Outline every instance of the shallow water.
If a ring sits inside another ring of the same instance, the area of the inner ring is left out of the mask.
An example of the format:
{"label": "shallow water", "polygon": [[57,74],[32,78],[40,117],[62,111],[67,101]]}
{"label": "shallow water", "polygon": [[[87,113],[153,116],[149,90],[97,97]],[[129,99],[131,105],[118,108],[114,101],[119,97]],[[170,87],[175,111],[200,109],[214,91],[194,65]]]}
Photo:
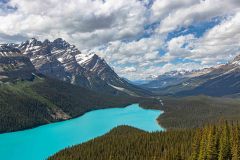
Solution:
{"label": "shallow water", "polygon": [[140,108],[138,104],[134,104],[128,106],[124,108],[118,108],[102,109],[89,112],[77,118],[69,120],[46,125],[42,126],[32,129],[4,134],[0,134],[0,160],[43,160],[62,149],[66,148],[66,147],[85,142],[94,138],[102,135],[106,133],[116,126],[123,125],[127,125],[131,126],[148,131],[158,131],[165,130],[160,126],[159,126],[156,120],[159,115],[164,112],[157,110],[148,110]]}

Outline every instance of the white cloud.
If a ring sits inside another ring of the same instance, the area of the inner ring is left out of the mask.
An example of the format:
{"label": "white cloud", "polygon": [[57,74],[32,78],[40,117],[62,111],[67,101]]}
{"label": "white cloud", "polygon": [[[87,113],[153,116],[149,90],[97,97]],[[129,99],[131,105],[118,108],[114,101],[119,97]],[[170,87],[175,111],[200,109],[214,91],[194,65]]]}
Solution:
{"label": "white cloud", "polygon": [[[156,46],[155,51],[160,48],[164,48],[166,50],[166,54],[160,57],[157,53],[155,58],[154,50],[146,51],[148,50],[143,50],[141,56],[133,58],[133,59],[138,60],[136,64],[138,66],[138,70],[134,74],[128,75],[128,73],[120,72],[124,75],[133,78],[150,76],[152,74],[161,74],[168,71],[175,70],[188,70],[200,68],[204,68],[208,66],[216,65],[220,63],[228,61],[240,53],[240,34],[239,30],[240,26],[240,12],[232,16],[227,18],[213,28],[208,30],[202,37],[198,38],[191,34],[176,37],[167,42],[166,44],[162,41],[159,46]],[[127,54],[133,55],[137,53],[135,50],[145,49],[140,46],[152,46],[151,42],[153,42],[152,38],[148,40],[149,43],[130,43],[129,46],[135,46],[132,50],[127,47],[125,51]],[[174,64],[173,61],[178,58],[196,61],[194,62],[185,62]],[[112,47],[119,49],[114,54],[120,53],[124,55],[123,53],[118,51],[125,50],[120,47]],[[160,67],[157,64],[162,62],[168,62],[167,64]],[[123,62],[127,64],[131,62],[128,62],[133,60],[130,58]],[[153,60],[148,62],[147,57],[151,57]],[[133,51],[131,52],[126,52],[128,51]]]}
{"label": "white cloud", "polygon": [[48,38],[53,39],[59,37],[61,37],[71,42],[73,42],[81,48],[87,48],[96,45],[100,45],[109,41],[122,39],[134,36],[143,31],[143,27],[146,17],[144,16],[146,9],[140,1],[135,0],[127,1],[125,0],[121,1],[109,0],[105,1],[99,0],[91,1],[93,0],[45,0],[47,1],[37,0],[32,1],[26,0],[11,0],[7,5],[18,8],[16,11],[3,16],[0,15],[1,24],[0,29],[0,33],[11,35],[13,36],[19,34],[29,37],[38,37],[42,39]]}
{"label": "white cloud", "polygon": [[136,72],[138,70],[134,67],[125,67],[124,69],[124,73],[127,72]]}
{"label": "white cloud", "polygon": [[206,32],[201,38],[192,40],[186,48],[191,54],[185,56],[185,58],[197,60],[202,62],[202,64],[216,64],[219,62],[224,61],[228,61],[240,53],[240,12],[239,12],[234,15],[235,16],[230,17]]}
{"label": "white cloud", "polygon": [[148,38],[142,38],[141,40],[137,41],[126,42],[116,41],[112,42],[105,46],[97,47],[90,50],[82,51],[85,52],[94,52],[104,58],[108,63],[116,65],[134,65],[141,66],[143,62],[144,63],[152,64],[156,63],[160,60],[161,56],[159,55],[158,51],[163,45],[163,41],[158,37],[152,37]]}
{"label": "white cloud", "polygon": [[[195,39],[194,35],[190,34],[189,35],[176,37],[170,40],[167,44],[167,53],[163,56],[163,60],[166,61],[170,61],[175,59],[176,58],[183,58],[187,57],[191,55],[191,50],[190,52],[188,44],[194,40]],[[185,46],[186,44],[186,48]]]}
{"label": "white cloud", "polygon": [[[204,68],[209,65],[203,65],[196,62],[180,63],[175,64],[170,62],[170,61],[180,57],[186,57],[183,55],[190,51],[186,49],[181,48],[184,43],[188,42],[193,38],[193,35],[189,35],[187,36],[181,36],[174,39],[168,43],[167,49],[169,54],[163,55],[163,56],[159,54],[158,50],[165,47],[163,41],[158,37],[144,38],[138,41],[126,42],[117,41],[113,42],[106,46],[98,47],[90,50],[86,50],[83,52],[94,52],[104,58],[107,62],[113,66],[115,71],[121,76],[126,77],[132,80],[137,79],[143,79],[149,77],[153,75],[159,75],[172,70],[191,70],[195,69]],[[127,67],[121,67],[125,65]]]}
{"label": "white cloud", "polygon": [[191,5],[195,4],[199,2],[199,0],[179,0],[175,1],[165,0],[156,0],[153,4],[151,8],[151,20],[154,21],[160,20],[167,16],[171,13],[175,11],[177,9],[186,8],[190,6]]}
{"label": "white cloud", "polygon": [[157,1],[153,4],[152,9],[152,13],[154,17],[154,19],[159,19],[160,23],[160,25],[157,31],[159,33],[164,34],[179,28],[180,27],[186,27],[192,24],[201,22],[209,20],[215,17],[224,16],[232,14],[239,10],[240,4],[240,2],[236,0],[180,0],[176,2],[173,2],[166,0]]}
{"label": "white cloud", "polygon": [[[136,79],[145,78],[151,75],[157,75],[169,71],[183,69],[187,70],[191,69],[195,69],[212,65],[231,59],[236,55],[240,53],[240,0],[234,0],[154,0],[152,6],[146,6],[153,0],[122,0],[118,1],[114,0],[60,0],[11,0],[7,3],[0,3],[0,41],[20,41],[27,38],[34,37],[41,39],[54,39],[60,37],[78,46],[83,53],[94,52],[104,58],[121,76],[125,76],[131,79]],[[197,24],[211,20],[217,17],[222,22],[204,33],[202,37],[195,37],[193,33],[177,36],[165,42],[166,36],[169,32],[178,30],[179,28]],[[152,23],[156,24],[156,26],[147,30],[143,28]],[[176,63],[175,60],[179,58],[192,61],[180,62]],[[153,33],[145,36],[146,33]]]}
{"label": "white cloud", "polygon": [[[115,71],[122,76],[126,76],[131,79],[136,78],[143,78],[143,76],[136,76],[139,74],[147,74],[145,69],[151,66],[158,64],[163,60],[161,60],[161,56],[158,51],[158,50],[162,48],[164,44],[160,37],[155,36],[147,38],[143,38],[137,41],[126,42],[118,41],[110,42],[108,45],[94,48],[89,50],[84,50],[83,53],[91,53],[93,52],[104,58],[110,65],[114,67]],[[124,66],[126,67],[121,67]]]}

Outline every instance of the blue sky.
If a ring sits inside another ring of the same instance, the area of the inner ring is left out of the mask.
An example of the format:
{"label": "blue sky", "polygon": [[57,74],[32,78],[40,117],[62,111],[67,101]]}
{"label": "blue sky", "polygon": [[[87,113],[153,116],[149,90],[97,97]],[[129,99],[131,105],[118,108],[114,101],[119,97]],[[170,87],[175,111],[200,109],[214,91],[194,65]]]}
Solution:
{"label": "blue sky", "polygon": [[83,54],[94,52],[106,60],[114,69],[119,75],[132,80],[145,79],[154,75],[159,75],[172,70],[186,70],[199,69],[216,65],[221,63],[225,63],[240,53],[240,0],[180,0],[176,1],[162,0],[122,0],[118,1],[114,0],[70,0],[66,2],[65,0],[45,0],[47,1],[37,0],[32,1],[26,0],[0,0],[0,18],[1,22],[0,31],[0,43],[13,42],[21,42],[33,37],[37,38],[40,40],[48,39],[52,40],[61,37],[67,41],[77,46],[81,50]]}

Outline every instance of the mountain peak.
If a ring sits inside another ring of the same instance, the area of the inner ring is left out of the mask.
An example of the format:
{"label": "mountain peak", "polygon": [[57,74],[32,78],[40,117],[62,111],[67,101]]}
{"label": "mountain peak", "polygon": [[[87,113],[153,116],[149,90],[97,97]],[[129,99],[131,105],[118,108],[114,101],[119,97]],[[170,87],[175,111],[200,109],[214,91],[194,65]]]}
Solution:
{"label": "mountain peak", "polygon": [[[114,71],[105,61],[97,55],[93,53],[89,54],[84,54],[79,51],[75,46],[70,44],[61,38],[58,38],[53,41],[52,42],[48,40],[40,41],[35,38],[32,38],[20,44],[16,44],[12,47],[19,51],[19,56],[22,57],[28,58],[34,66],[37,72],[47,76],[61,80],[84,87],[96,91],[105,92],[109,94],[128,94],[134,92],[140,95],[147,94],[147,92],[137,87],[133,86],[119,77]],[[9,56],[10,53],[7,54],[3,52],[4,56]]]}
{"label": "mountain peak", "polygon": [[22,43],[17,47],[21,49],[21,50],[27,48],[32,47],[34,48],[36,46],[49,46],[54,47],[60,49],[66,49],[71,47],[73,48],[76,46],[72,45],[71,45],[67,42],[61,38],[58,38],[53,41],[52,42],[47,39],[46,38],[43,42],[39,40],[35,39],[37,38],[32,38]]}
{"label": "mountain peak", "polygon": [[16,56],[20,54],[20,50],[19,50],[11,45],[5,44],[1,44],[0,47],[0,56]]}
{"label": "mountain peak", "polygon": [[55,47],[60,48],[66,48],[70,47],[70,44],[61,38],[56,38],[58,39],[55,39],[52,43]]}
{"label": "mountain peak", "polygon": [[48,39],[46,39],[43,41],[43,45],[47,45],[51,43]]}
{"label": "mountain peak", "polygon": [[231,64],[240,65],[240,55],[239,55],[235,57],[231,63]]}
{"label": "mountain peak", "polygon": [[42,42],[37,40],[36,38],[31,38],[31,39],[27,41],[29,45],[34,46],[38,46],[42,44]]}
{"label": "mountain peak", "polygon": [[33,37],[34,38],[30,38],[29,41],[30,43],[34,41],[37,41],[37,39]]}

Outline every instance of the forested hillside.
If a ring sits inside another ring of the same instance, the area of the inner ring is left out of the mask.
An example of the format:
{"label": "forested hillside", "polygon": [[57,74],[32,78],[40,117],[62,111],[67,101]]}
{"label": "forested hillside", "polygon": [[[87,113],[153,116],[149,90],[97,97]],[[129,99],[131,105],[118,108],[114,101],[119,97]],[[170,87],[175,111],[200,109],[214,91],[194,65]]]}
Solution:
{"label": "forested hillside", "polygon": [[49,160],[68,160],[70,159],[75,160],[79,159],[90,160],[96,159],[101,160],[154,160],[158,159],[165,160],[225,160],[236,160],[240,159],[240,125],[237,123],[225,123],[227,122],[216,125],[208,125],[202,128],[196,129],[174,130],[170,130],[166,132],[160,132],[148,133],[131,127],[123,126],[114,129],[104,136],[97,138],[86,143],[69,148],[66,149],[49,158]]}
{"label": "forested hillside", "polygon": [[165,128],[171,129],[180,128],[193,128],[200,127],[207,123],[218,123],[219,119],[230,120],[236,120],[240,121],[240,99],[236,98],[219,97],[199,96],[192,96],[188,97],[161,97],[162,104],[157,100],[145,101],[140,104],[143,108],[147,108],[158,109],[165,111],[160,117],[159,115],[158,122]]}
{"label": "forested hillside", "polygon": [[169,97],[162,97],[163,106],[158,99],[141,98],[131,97],[118,97],[106,95],[101,95],[78,86],[74,86],[68,83],[53,79],[45,78],[41,78],[36,75],[34,81],[18,81],[11,83],[6,83],[0,84],[0,119],[1,121],[0,132],[7,132],[34,127],[39,125],[72,118],[91,110],[110,107],[118,107],[125,106],[129,104],[139,102],[143,108],[150,108],[163,110],[165,112],[158,118],[158,122],[164,127],[169,129],[172,128],[188,128],[199,127],[208,122],[214,123],[218,121],[220,118],[228,120],[240,120],[240,101],[235,98],[217,98],[202,96],[187,97],[183,98]]}
{"label": "forested hillside", "polygon": [[136,99],[131,97],[119,97],[100,95],[94,92],[78,86],[74,86],[68,83],[53,79],[36,77],[33,81],[17,81],[13,83],[4,83],[0,84],[0,133],[14,131],[34,127],[40,125],[71,118],[81,115],[88,111],[96,109],[111,107],[118,107],[125,106],[132,103],[136,103]]}

